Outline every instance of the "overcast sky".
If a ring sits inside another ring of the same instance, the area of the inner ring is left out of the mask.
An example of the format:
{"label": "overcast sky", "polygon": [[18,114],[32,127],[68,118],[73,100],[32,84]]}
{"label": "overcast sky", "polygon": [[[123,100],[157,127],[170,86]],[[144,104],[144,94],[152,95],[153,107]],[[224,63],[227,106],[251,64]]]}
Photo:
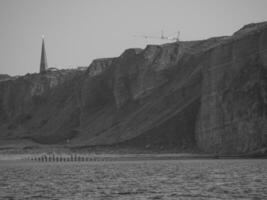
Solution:
{"label": "overcast sky", "polygon": [[20,75],[28,73],[34,73],[39,71],[41,51],[41,36],[45,34],[46,49],[49,67],[67,68],[79,66],[88,66],[93,59],[104,57],[112,57],[119,56],[126,48],[139,47],[144,48],[147,43],[158,44],[163,43],[163,41],[157,40],[149,40],[133,37],[133,35],[156,35],[160,36],[161,29],[164,29],[164,34],[175,37],[177,30],[181,30],[181,40],[195,40],[224,35],[230,35],[246,24],[256,22],[267,21],[267,0],[0,0],[0,74]]}

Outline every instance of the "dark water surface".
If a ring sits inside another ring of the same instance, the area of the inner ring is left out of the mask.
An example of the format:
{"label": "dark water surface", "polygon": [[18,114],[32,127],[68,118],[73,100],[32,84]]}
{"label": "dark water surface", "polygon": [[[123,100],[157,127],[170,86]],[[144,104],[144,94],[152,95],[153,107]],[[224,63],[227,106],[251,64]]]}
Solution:
{"label": "dark water surface", "polygon": [[40,163],[4,162],[0,163],[0,199],[90,199],[94,200],[107,199],[123,200],[134,199],[195,199],[267,199],[267,160],[180,160],[176,161],[143,161],[121,162],[62,163]]}

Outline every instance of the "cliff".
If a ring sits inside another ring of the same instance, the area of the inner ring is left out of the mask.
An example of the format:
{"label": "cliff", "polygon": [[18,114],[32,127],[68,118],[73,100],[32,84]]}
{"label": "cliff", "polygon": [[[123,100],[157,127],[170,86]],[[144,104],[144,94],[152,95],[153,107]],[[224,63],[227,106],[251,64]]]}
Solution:
{"label": "cliff", "polygon": [[198,149],[204,152],[226,154],[247,153],[267,148],[267,23],[260,23],[247,25],[229,37],[220,37],[199,41],[186,41],[161,45],[149,45],[144,49],[128,49],[116,58],[97,59],[91,63],[86,72],[77,70],[50,72],[44,75],[34,74],[0,82],[0,140],[27,139],[43,144],[62,144],[72,146],[88,147],[93,146],[115,146],[165,150],[169,149],[178,151]]}

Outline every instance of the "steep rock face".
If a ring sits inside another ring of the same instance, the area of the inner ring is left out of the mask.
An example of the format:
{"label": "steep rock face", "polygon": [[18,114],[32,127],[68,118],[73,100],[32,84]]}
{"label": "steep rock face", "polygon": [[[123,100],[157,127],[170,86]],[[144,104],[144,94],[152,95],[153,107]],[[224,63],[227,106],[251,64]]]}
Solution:
{"label": "steep rock face", "polygon": [[105,58],[101,59],[97,59],[92,62],[88,70],[87,71],[87,72],[91,77],[96,76],[103,73],[112,62],[115,59],[111,58]]}
{"label": "steep rock face", "polygon": [[261,23],[246,26],[230,37],[219,37],[201,41],[192,41],[166,44],[162,45],[149,45],[144,49],[128,49],[117,58],[99,59],[92,62],[87,71],[64,72],[41,75],[30,75],[12,80],[0,82],[0,138],[5,139],[28,138],[40,143],[50,144],[55,143],[68,143],[75,146],[117,145],[156,149],[175,149],[182,150],[199,148],[204,152],[229,154],[249,152],[267,147],[266,127],[267,99],[267,23]]}
{"label": "steep rock face", "polygon": [[4,81],[10,79],[11,77],[9,75],[5,74],[0,74],[0,81]]}
{"label": "steep rock face", "polygon": [[[0,128],[1,136],[9,138],[18,138],[31,137],[35,134],[41,133],[44,126],[55,113],[53,113],[54,108],[60,109],[62,105],[56,105],[61,101],[65,101],[61,99],[65,97],[68,88],[64,88],[63,84],[69,83],[69,81],[82,72],[71,70],[61,70],[54,72],[49,72],[45,74],[35,74],[19,77],[13,80],[2,81],[0,84]],[[52,133],[55,127],[51,126],[49,132]],[[58,94],[59,89],[60,91],[60,98],[57,98]]]}
{"label": "steep rock face", "polygon": [[[85,79],[81,97],[84,107],[81,119],[81,129],[80,140],[91,145],[97,145],[123,143],[124,141],[128,141],[140,135],[145,135],[153,129],[174,116],[182,120],[181,114],[184,110],[189,110],[185,105],[195,104],[194,108],[198,111],[200,92],[201,73],[197,72],[193,73],[195,66],[191,64],[197,61],[193,59],[189,59],[190,48],[201,42],[191,42],[181,45],[176,43],[159,46],[154,45],[148,47],[142,51],[134,49],[127,50],[119,57],[114,60],[101,75],[87,78]],[[158,140],[163,139],[167,133],[170,137],[163,144],[157,141],[155,145],[159,145],[164,148],[168,148],[176,146],[183,141],[183,136],[187,137],[185,132],[179,136],[178,128],[170,128],[170,132],[165,133],[164,128],[154,130],[159,134]],[[152,145],[153,141],[148,140],[138,144],[141,146]],[[195,141],[193,139],[187,142],[188,146],[192,146]],[[194,132],[190,131],[188,138],[194,138]],[[171,136],[177,134],[177,140],[173,140]],[[164,65],[159,64],[163,59],[166,63]],[[182,60],[182,54],[186,56],[185,60]],[[184,124],[180,123],[182,129]],[[162,127],[167,127],[167,125],[162,125]],[[170,120],[169,124],[174,122]]]}
{"label": "steep rock face", "polygon": [[196,131],[196,136],[200,147],[206,151],[229,153],[234,152],[249,152],[267,146],[266,105],[267,79],[266,72],[267,33],[266,24],[254,25],[246,26],[235,34],[231,39],[224,44],[208,52],[203,67],[203,77],[202,95],[201,100],[202,104],[198,120],[198,125]]}

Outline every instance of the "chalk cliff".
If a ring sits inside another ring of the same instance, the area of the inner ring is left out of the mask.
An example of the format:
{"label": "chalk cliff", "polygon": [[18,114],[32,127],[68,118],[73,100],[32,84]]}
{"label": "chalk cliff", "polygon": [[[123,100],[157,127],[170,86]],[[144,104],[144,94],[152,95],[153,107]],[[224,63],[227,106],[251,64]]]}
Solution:
{"label": "chalk cliff", "polygon": [[66,144],[76,146],[113,145],[120,146],[153,149],[173,149],[178,150],[199,149],[204,152],[229,154],[253,152],[267,147],[267,23],[259,23],[245,26],[231,36],[213,38],[200,41],[186,41],[161,45],[149,45],[144,49],[128,49],[118,57],[114,58],[98,59],[92,62],[87,71],[69,70],[62,70],[45,74],[33,74],[0,82],[0,139],[27,139],[44,144]]}

